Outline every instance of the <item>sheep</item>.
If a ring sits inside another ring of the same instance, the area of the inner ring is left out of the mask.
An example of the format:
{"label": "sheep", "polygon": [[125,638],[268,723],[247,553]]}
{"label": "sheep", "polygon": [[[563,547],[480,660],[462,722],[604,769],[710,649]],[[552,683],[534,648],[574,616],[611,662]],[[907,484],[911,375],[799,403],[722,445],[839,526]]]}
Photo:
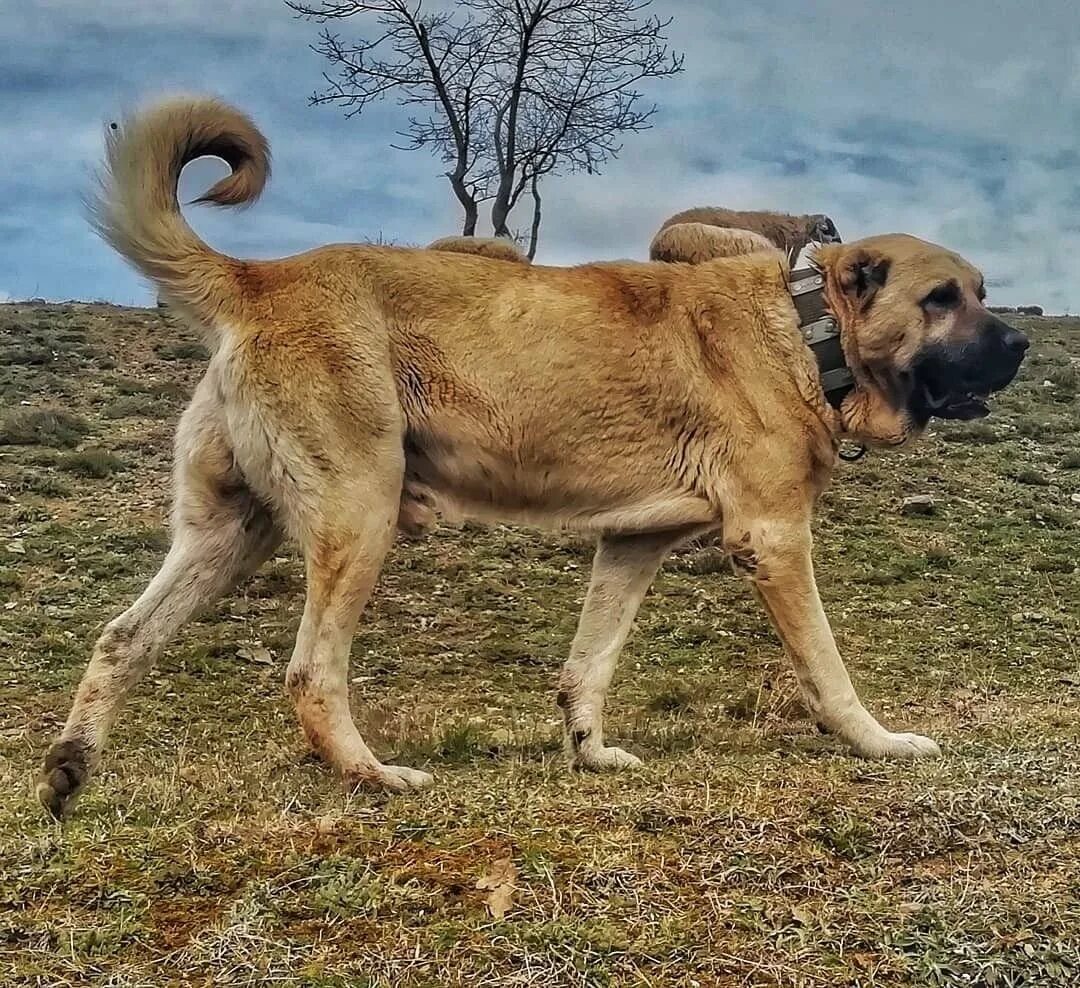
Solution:
{"label": "sheep", "polygon": [[[661,226],[661,230],[677,225],[696,224],[746,231],[758,234],[787,255],[790,266],[794,264],[802,250],[811,242],[830,243],[841,242],[833,220],[823,214],[795,215],[766,211],[739,211],[718,207],[695,207],[670,216]],[[684,257],[656,257],[655,260],[680,260]],[[747,253],[744,249],[735,253]]]}

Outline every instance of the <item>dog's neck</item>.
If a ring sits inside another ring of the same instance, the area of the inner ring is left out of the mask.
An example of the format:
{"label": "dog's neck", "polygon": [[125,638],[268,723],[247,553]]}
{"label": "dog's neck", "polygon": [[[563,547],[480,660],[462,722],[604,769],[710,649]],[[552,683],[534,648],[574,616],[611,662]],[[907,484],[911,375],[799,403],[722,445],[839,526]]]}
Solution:
{"label": "dog's neck", "polygon": [[838,410],[843,400],[854,388],[854,377],[845,360],[841,343],[839,325],[829,311],[824,295],[824,275],[811,267],[791,271],[789,289],[799,317],[800,333],[817,361],[822,389],[829,404]]}

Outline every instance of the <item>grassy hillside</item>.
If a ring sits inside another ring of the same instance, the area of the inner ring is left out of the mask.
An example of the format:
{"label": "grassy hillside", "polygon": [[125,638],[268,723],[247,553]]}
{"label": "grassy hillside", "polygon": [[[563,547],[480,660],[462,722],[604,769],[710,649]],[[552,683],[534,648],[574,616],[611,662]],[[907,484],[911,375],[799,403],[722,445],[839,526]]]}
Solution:
{"label": "grassy hillside", "polygon": [[[571,778],[562,767],[553,684],[582,600],[591,551],[582,541],[508,529],[451,531],[396,548],[353,647],[352,697],[361,727],[381,756],[434,771],[436,787],[413,796],[345,796],[328,770],[308,755],[283,690],[283,676],[302,603],[301,565],[290,549],[172,645],[126,707],[99,775],[64,828],[44,819],[29,786],[103,623],[136,596],[163,556],[172,427],[206,357],[190,334],[160,312],[95,306],[0,306],[0,965],[3,985],[161,984],[622,986],[1075,985],[1080,982],[1080,652],[1080,398],[1080,320],[1018,319],[1035,341],[1024,375],[985,422],[941,427],[904,453],[876,454],[840,470],[817,525],[821,586],[843,653],[864,700],[888,725],[932,733],[946,754],[918,766],[859,762],[815,732],[800,710],[778,643],[750,594],[708,550],[674,559],[657,580],[622,660],[610,703],[610,738],[648,758],[641,774]],[[494,919],[481,880],[508,857],[517,873],[510,910]],[[901,516],[903,497],[930,492],[938,504],[929,517]]]}

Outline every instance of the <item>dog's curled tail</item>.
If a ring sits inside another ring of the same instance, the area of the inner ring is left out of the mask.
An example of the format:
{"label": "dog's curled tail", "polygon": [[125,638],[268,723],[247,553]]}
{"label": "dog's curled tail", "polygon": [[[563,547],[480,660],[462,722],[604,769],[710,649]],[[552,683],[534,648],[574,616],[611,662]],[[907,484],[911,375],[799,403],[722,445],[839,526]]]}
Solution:
{"label": "dog's curled tail", "polygon": [[175,97],[133,114],[122,122],[110,124],[106,132],[106,160],[97,194],[90,202],[91,221],[101,236],[137,269],[153,281],[167,299],[211,320],[230,293],[221,291],[221,280],[236,277],[240,263],[210,248],[187,223],[181,212],[177,191],[181,171],[189,162],[204,156],[218,157],[228,164],[232,172],[195,201],[224,206],[245,206],[257,200],[270,174],[270,155],[267,141],[247,116],[221,101],[207,97]]}

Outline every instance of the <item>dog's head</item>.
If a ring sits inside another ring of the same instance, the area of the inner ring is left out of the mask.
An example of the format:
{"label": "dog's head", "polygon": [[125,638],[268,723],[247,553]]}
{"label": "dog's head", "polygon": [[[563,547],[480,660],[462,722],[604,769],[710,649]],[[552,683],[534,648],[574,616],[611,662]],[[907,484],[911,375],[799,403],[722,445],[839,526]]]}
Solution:
{"label": "dog's head", "polygon": [[985,291],[981,272],[953,252],[907,235],[886,235],[842,245],[821,246],[814,260],[824,276],[827,302],[840,325],[845,357],[856,380],[856,390],[844,400],[841,413],[847,431],[869,441],[896,444],[923,430],[930,418],[971,419],[988,415],[987,397],[1014,379],[1028,347],[1027,337],[989,312],[984,305]]}
{"label": "dog's head", "polygon": [[809,231],[809,237],[812,242],[823,244],[831,244],[840,243],[841,239],[834,223],[829,217],[823,214],[813,214],[811,218],[811,226]]}

